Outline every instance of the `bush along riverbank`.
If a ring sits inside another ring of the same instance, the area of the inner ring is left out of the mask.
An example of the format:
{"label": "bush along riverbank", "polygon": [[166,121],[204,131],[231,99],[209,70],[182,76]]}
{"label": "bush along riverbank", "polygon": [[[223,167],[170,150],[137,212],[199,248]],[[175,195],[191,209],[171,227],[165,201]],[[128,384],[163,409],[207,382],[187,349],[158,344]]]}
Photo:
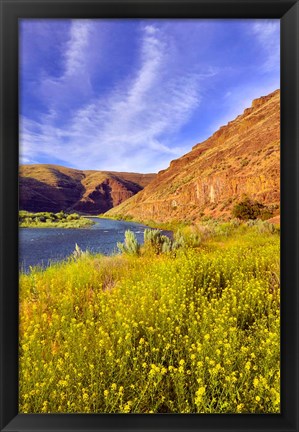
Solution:
{"label": "bush along riverbank", "polygon": [[48,212],[44,212],[32,213],[25,211],[19,211],[19,227],[22,228],[81,228],[88,227],[94,224],[90,219],[81,216],[75,213],[69,214],[62,211],[58,213]]}
{"label": "bush along riverbank", "polygon": [[132,232],[127,234],[124,243],[118,245],[123,254],[109,257],[84,253],[78,247],[75,255],[67,263],[55,264],[44,271],[33,269],[31,274],[20,274],[20,360],[19,409],[21,413],[59,412],[76,413],[278,413],[280,409],[280,317],[279,232],[270,224],[260,221],[240,224],[237,220],[226,224],[209,224],[183,228],[169,241],[156,232],[145,232],[145,245],[139,246]]}

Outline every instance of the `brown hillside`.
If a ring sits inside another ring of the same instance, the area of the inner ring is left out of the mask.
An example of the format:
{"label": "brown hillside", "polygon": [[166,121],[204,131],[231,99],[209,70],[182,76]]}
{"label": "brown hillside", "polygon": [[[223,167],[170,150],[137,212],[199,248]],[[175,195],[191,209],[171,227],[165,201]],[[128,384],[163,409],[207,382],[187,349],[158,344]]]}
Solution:
{"label": "brown hillside", "polygon": [[143,190],[119,206],[109,211],[107,215],[131,216],[136,219],[143,220],[165,221],[178,220],[199,220],[203,215],[229,217],[234,203],[239,201],[245,195],[266,205],[279,206],[280,196],[280,92],[277,90],[267,96],[254,100],[251,107],[246,110],[234,120],[222,127],[207,140],[194,146],[190,152],[178,159],[171,162],[169,168],[159,172],[156,178]]}
{"label": "brown hillside", "polygon": [[121,203],[143,189],[155,176],[155,174],[124,173],[101,171],[83,171],[55,165],[36,164],[34,165],[24,165],[20,167],[19,186],[20,184],[20,209],[31,211],[52,211],[56,212],[61,210],[70,211],[76,211],[84,213],[95,214],[102,213]]}

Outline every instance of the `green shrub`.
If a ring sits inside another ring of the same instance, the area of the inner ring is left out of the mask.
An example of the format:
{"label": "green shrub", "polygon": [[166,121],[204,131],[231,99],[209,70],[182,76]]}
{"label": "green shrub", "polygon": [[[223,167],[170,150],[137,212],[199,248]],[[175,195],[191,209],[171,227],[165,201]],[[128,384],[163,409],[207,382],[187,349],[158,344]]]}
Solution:
{"label": "green shrub", "polygon": [[215,235],[222,236],[226,236],[226,237],[231,233],[234,228],[234,227],[232,224],[228,223],[221,223],[215,227]]}
{"label": "green shrub", "polygon": [[70,214],[66,216],[66,220],[71,221],[75,220],[79,220],[79,218],[80,218],[78,214],[74,213],[72,214]]}
{"label": "green shrub", "polygon": [[267,222],[269,221],[264,221],[260,219],[256,219],[258,220],[250,220],[247,222],[247,226],[251,227],[255,227],[258,232],[263,234],[266,233],[274,234],[275,233],[280,231],[278,230],[277,230],[274,224]]}
{"label": "green shrub", "polygon": [[161,231],[159,230],[146,229],[144,232],[144,243],[146,248],[150,248],[155,254],[159,254],[162,252],[163,242]]}
{"label": "green shrub", "polygon": [[263,204],[253,200],[251,200],[247,197],[233,207],[232,214],[234,217],[243,220],[250,220],[248,219],[254,220],[258,218],[263,219],[270,218],[273,214],[270,209],[269,209]]}
{"label": "green shrub", "polygon": [[58,219],[62,219],[66,218],[66,215],[62,209],[60,212],[56,214],[56,215]]}
{"label": "green shrub", "polygon": [[273,215],[273,211],[269,210],[271,209],[266,208],[265,209],[261,211],[260,217],[263,221],[267,221],[266,220],[271,218]]}
{"label": "green shrub", "polygon": [[172,240],[168,237],[164,235],[162,237],[161,235],[162,244],[162,248],[161,252],[164,253],[168,253],[172,251],[173,249],[173,244]]}
{"label": "green shrub", "polygon": [[167,253],[172,251],[173,249],[173,242],[170,238],[165,235],[162,235],[161,231],[159,230],[147,229],[144,232],[144,241],[145,249],[150,251],[157,255],[161,253]]}
{"label": "green shrub", "polygon": [[84,251],[79,247],[77,243],[75,244],[75,248],[72,254],[72,256],[74,259],[78,259],[84,256],[86,256],[90,253],[88,251]]}
{"label": "green shrub", "polygon": [[230,222],[231,226],[235,228],[236,228],[241,225],[239,224],[241,223],[239,219],[235,218],[233,219],[231,219]]}
{"label": "green shrub", "polygon": [[177,230],[174,235],[173,247],[173,251],[174,250],[185,247],[186,245],[184,236],[181,230]]}
{"label": "green shrub", "polygon": [[118,241],[117,246],[120,251],[120,252],[132,255],[139,255],[140,251],[140,245],[137,240],[135,235],[132,231],[128,230],[126,231],[125,232],[125,239],[124,243],[119,242]]}

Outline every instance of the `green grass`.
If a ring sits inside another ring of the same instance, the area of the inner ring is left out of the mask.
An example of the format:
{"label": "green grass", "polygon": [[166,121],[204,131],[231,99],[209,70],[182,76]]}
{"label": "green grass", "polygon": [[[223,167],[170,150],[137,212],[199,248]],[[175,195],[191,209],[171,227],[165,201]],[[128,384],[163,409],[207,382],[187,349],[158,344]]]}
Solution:
{"label": "green grass", "polygon": [[[116,412],[153,413],[277,413],[280,409],[280,329],[279,234],[261,230],[257,224],[253,226],[224,224],[209,230],[197,227],[197,231],[204,233],[199,247],[184,247],[172,253],[156,255],[142,248],[139,257],[124,254],[111,257],[85,255],[76,260],[54,265],[43,271],[36,269],[29,274],[20,274],[20,413],[59,412],[79,413]],[[193,232],[189,226],[183,233],[186,238]]]}
{"label": "green grass", "polygon": [[80,216],[75,213],[69,214],[62,211],[58,213],[48,212],[44,212],[32,213],[25,211],[19,211],[19,226],[22,228],[81,228],[90,226],[94,224],[90,219]]}

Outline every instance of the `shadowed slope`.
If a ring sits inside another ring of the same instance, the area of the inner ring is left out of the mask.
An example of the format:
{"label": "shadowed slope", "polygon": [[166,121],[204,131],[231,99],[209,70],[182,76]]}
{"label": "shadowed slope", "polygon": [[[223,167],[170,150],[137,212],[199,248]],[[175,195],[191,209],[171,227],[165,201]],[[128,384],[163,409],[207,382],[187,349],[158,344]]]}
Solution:
{"label": "shadowed slope", "polygon": [[55,165],[37,164],[33,165],[24,165],[20,167],[20,209],[31,211],[52,211],[54,212],[62,210],[71,211],[76,211],[93,214],[102,213],[117,205],[143,189],[155,176],[155,174],[121,173],[104,171],[83,171]]}

